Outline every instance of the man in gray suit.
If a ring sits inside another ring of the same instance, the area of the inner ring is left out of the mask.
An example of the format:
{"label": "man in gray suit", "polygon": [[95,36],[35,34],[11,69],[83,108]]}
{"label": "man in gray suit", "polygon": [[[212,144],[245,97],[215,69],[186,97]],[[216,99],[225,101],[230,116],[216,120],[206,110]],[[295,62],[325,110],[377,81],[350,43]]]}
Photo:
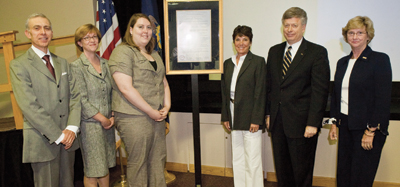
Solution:
{"label": "man in gray suit", "polygon": [[48,47],[52,39],[53,33],[50,21],[44,14],[33,14],[27,18],[25,34],[32,42],[32,46],[26,53],[11,61],[10,66],[11,81],[14,93],[18,104],[21,109],[24,116],[23,133],[24,137],[23,150],[23,163],[31,163],[34,174],[35,187],[51,186],[72,187],[74,174],[73,169],[75,155],[75,151],[78,147],[77,141],[74,141],[80,124],[80,98],[71,75],[67,61],[49,52]]}

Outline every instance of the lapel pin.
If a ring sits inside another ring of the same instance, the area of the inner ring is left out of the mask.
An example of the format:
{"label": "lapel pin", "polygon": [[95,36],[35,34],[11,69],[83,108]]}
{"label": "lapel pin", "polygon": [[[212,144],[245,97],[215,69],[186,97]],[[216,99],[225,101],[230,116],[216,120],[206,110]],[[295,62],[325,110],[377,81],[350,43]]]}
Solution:
{"label": "lapel pin", "polygon": [[367,57],[362,57],[363,59],[367,59]]}
{"label": "lapel pin", "polygon": [[303,53],[300,54],[303,56]]}

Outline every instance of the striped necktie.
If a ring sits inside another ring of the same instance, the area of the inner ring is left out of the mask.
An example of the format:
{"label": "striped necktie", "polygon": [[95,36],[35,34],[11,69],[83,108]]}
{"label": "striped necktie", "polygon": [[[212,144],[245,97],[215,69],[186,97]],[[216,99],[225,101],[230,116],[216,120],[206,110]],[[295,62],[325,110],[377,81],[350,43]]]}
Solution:
{"label": "striped necktie", "polygon": [[292,48],[292,46],[289,46],[285,54],[283,61],[282,75],[282,79],[284,79],[285,76],[287,71],[288,70],[290,65],[292,61],[292,56],[290,52],[290,51]]}

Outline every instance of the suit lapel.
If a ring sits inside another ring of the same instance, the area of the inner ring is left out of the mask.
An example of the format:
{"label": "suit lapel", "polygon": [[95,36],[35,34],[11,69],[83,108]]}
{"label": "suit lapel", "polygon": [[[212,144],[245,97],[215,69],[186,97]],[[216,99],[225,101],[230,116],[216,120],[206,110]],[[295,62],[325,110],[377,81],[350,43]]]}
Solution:
{"label": "suit lapel", "polygon": [[226,87],[228,87],[230,91],[230,87],[232,80],[232,76],[234,68],[234,65],[232,60],[230,58],[229,61],[225,62],[227,63],[226,66],[226,72],[224,72],[224,76],[226,80]]}
{"label": "suit lapel", "polygon": [[[40,57],[34,52],[32,48],[31,47],[28,51],[28,58],[31,63],[31,65],[35,68],[40,72],[46,76],[55,83],[55,80],[53,76],[47,68],[46,66]],[[56,75],[57,77],[57,73],[55,70]],[[53,61],[54,63],[54,60]]]}
{"label": "suit lapel", "polygon": [[101,66],[102,76],[103,77],[107,77],[108,76],[107,65],[105,60],[99,57]]}
{"label": "suit lapel", "polygon": [[164,63],[163,65],[162,60],[160,56],[156,51],[153,51],[153,53],[151,55],[155,61],[157,66],[157,70],[154,70],[154,68],[149,62],[148,64],[150,68],[150,70],[154,71],[158,74],[162,73],[162,69],[163,71],[162,67],[164,67]]}
{"label": "suit lapel", "polygon": [[334,77],[338,79],[339,80],[337,81],[341,83],[343,79],[347,69],[349,62],[350,57],[351,59],[352,53],[350,55],[345,57],[346,58],[342,61],[343,63],[344,64],[340,64],[337,68],[336,71],[337,77]]}
{"label": "suit lapel", "polygon": [[[141,53],[138,49],[131,47],[130,47],[133,51],[137,58],[144,63],[142,67],[140,68],[144,69],[157,73],[159,73],[161,70],[160,66],[164,66],[164,64],[162,64],[157,63],[157,58],[159,57],[155,57],[158,55],[154,54],[158,52],[154,51],[153,51],[151,55],[156,62],[157,66],[157,72],[154,68],[150,63],[148,59],[142,54]],[[159,62],[161,63],[161,61]]]}
{"label": "suit lapel", "polygon": [[[82,53],[80,57],[80,59],[82,63],[85,68],[85,70],[91,74],[92,75],[96,77],[101,78],[100,74],[99,74],[90,62],[86,57],[84,53]],[[100,64],[102,73],[103,73],[103,69],[101,60],[100,59]]]}
{"label": "suit lapel", "polygon": [[80,57],[81,62],[83,65],[85,70],[91,74],[92,75],[98,78],[102,79],[107,76],[107,69],[105,60],[101,58],[96,54],[96,57],[99,58],[101,70],[101,75],[100,75],[87,58],[83,52]]}
{"label": "suit lapel", "polygon": [[237,80],[238,78],[239,80],[239,78],[245,71],[249,66],[253,57],[253,54],[249,51],[244,60],[239,72]]}
{"label": "suit lapel", "polygon": [[285,81],[290,75],[294,70],[301,62],[303,58],[306,53],[307,47],[307,42],[304,38],[298,50],[297,51],[295,56],[289,68],[283,81]]}
{"label": "suit lapel", "polygon": [[[340,88],[341,88],[344,77],[347,70],[352,71],[357,68],[358,65],[363,65],[359,63],[366,62],[367,62],[368,57],[372,50],[371,49],[368,45],[356,61],[352,69],[348,69],[349,61],[353,55],[353,52],[352,52],[347,56],[343,57],[343,59],[341,59],[337,65],[336,70],[335,77],[335,82],[341,83],[340,84]],[[351,80],[351,76],[350,74],[350,78]]]}
{"label": "suit lapel", "polygon": [[56,78],[57,84],[59,84],[61,77],[62,73],[61,70],[61,66],[60,62],[57,57],[56,55],[52,54],[51,53],[51,57],[53,61],[53,64]]}
{"label": "suit lapel", "polygon": [[282,80],[283,72],[282,74],[283,62],[284,54],[285,50],[286,42],[282,42],[284,43],[281,43],[281,45],[279,45],[278,53],[276,55],[276,60],[273,62],[277,63],[275,65],[276,68],[275,72],[276,80],[281,80],[282,83],[283,78]]}
{"label": "suit lapel", "polygon": [[[94,69],[93,65],[89,64],[85,67],[87,67],[87,71],[94,76],[100,78],[102,78],[95,68]],[[103,68],[101,68],[101,73],[103,73]],[[102,67],[101,63],[100,66]]]}

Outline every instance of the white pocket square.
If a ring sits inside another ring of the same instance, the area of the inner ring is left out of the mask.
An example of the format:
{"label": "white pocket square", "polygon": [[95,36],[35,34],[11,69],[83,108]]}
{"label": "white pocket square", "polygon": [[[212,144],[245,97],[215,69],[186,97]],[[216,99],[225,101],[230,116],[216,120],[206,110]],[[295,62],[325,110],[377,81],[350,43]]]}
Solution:
{"label": "white pocket square", "polygon": [[67,72],[64,72],[63,71],[62,76],[67,74]]}

